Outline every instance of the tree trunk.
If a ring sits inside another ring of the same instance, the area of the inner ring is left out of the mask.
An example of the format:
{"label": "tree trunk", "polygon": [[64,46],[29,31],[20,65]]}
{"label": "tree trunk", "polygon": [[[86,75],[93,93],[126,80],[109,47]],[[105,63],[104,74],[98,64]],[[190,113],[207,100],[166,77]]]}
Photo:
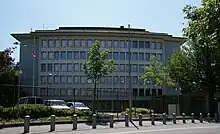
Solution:
{"label": "tree trunk", "polygon": [[205,101],[206,109],[206,113],[210,113],[211,115],[215,115],[214,114],[216,111],[216,105],[217,107],[214,95],[214,91],[215,90],[211,89],[207,91],[205,95]]}
{"label": "tree trunk", "polygon": [[96,82],[95,80],[94,85],[93,95],[92,108],[93,114],[96,114],[96,107],[97,109],[96,104]]}

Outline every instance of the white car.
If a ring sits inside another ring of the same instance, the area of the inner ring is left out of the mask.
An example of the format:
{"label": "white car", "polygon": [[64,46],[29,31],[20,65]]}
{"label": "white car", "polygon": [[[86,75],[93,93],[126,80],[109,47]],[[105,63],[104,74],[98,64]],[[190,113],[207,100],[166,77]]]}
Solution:
{"label": "white car", "polygon": [[46,106],[49,106],[55,109],[70,109],[67,105],[65,101],[63,100],[47,100],[45,101],[44,101]]}
{"label": "white car", "polygon": [[67,106],[71,108],[74,108],[80,110],[89,110],[89,106],[88,108],[86,105],[81,102],[67,102]]}
{"label": "white car", "polygon": [[32,105],[44,105],[43,99],[41,97],[33,96],[29,96],[25,97],[19,98],[17,105],[19,106]]}

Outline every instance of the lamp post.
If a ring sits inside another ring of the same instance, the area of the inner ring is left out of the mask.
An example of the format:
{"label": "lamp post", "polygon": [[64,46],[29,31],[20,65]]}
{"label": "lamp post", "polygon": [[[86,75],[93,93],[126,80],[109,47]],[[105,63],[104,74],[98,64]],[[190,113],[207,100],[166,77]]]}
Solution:
{"label": "lamp post", "polygon": [[20,78],[22,75],[22,70],[19,71],[18,83],[18,87],[17,100],[17,106],[18,106],[20,95]]}

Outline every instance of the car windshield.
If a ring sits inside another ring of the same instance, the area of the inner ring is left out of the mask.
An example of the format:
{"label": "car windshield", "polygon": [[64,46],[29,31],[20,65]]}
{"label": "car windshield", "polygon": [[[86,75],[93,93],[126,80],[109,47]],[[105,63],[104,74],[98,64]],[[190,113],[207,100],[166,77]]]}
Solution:
{"label": "car windshield", "polygon": [[66,102],[64,101],[60,101],[62,100],[58,101],[51,101],[51,105],[57,105],[62,106],[66,106]]}
{"label": "car windshield", "polygon": [[[75,103],[75,107],[87,107],[82,103]],[[73,105],[74,107],[74,102]]]}

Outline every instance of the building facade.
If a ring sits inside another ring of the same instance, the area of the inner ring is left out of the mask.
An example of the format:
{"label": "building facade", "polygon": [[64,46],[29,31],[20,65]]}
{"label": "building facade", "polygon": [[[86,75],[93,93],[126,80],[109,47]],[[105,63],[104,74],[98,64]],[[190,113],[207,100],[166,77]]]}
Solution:
{"label": "building facade", "polygon": [[151,57],[154,56],[160,61],[164,62],[166,64],[173,51],[177,50],[186,41],[180,37],[174,37],[165,33],[155,33],[147,31],[144,29],[124,28],[123,26],[119,28],[95,27],[60,27],[54,30],[38,30],[28,33],[16,34],[10,34],[20,42],[20,68],[22,71],[22,85],[24,85],[23,90],[29,95],[41,96],[46,99],[56,99],[73,100],[91,102],[93,93],[93,84],[89,81],[87,79],[82,66],[87,59],[87,53],[91,48],[93,43],[97,40],[101,41],[102,45],[102,49],[110,49],[111,51],[108,58],[114,60],[114,64],[117,65],[117,70],[106,77],[100,80],[97,86],[98,87],[97,98],[100,104],[100,109],[112,110],[119,109],[118,106],[125,108],[128,104],[128,41],[130,37],[131,57],[131,78],[134,104],[138,107],[149,107],[150,96],[164,96],[175,95],[175,89],[167,89],[154,85],[144,88],[142,79],[139,77],[143,75],[145,66],[150,64]]}

